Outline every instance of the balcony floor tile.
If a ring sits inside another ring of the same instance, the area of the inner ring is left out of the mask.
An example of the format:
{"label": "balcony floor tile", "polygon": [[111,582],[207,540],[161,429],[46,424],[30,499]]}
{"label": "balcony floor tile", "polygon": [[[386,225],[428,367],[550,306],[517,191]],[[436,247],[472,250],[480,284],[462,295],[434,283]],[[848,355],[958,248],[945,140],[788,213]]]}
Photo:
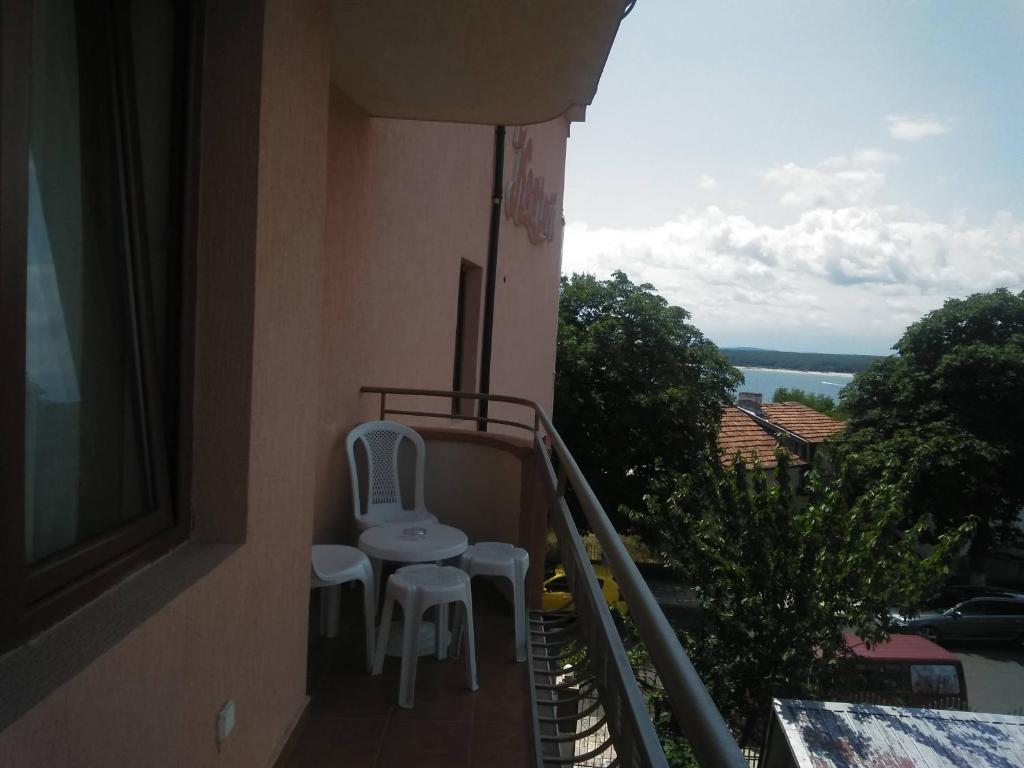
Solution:
{"label": "balcony floor tile", "polygon": [[[337,639],[313,638],[309,650],[308,691],[312,699],[277,763],[276,768],[336,766],[377,768],[414,765],[418,768],[481,766],[489,768],[532,765],[532,727],[530,719],[529,686],[526,664],[514,662],[514,633],[510,606],[497,590],[480,578],[473,580],[479,691],[467,690],[464,659],[439,661],[432,656],[419,657],[414,708],[407,710],[397,706],[399,659],[388,658],[379,677],[366,673],[359,592],[343,590],[342,617],[351,617]],[[310,616],[318,615],[315,599]]]}

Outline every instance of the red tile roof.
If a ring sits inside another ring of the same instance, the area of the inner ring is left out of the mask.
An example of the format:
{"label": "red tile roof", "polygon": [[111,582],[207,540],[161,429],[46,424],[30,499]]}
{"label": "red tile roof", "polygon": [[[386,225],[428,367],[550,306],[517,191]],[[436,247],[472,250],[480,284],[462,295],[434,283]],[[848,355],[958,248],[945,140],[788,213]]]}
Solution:
{"label": "red tile roof", "polygon": [[[764,468],[771,468],[778,465],[774,454],[777,444],[775,438],[758,425],[756,421],[743,411],[735,406],[728,406],[723,410],[718,438],[718,443],[724,467],[731,466],[733,458],[738,451],[747,466],[753,465],[755,453]],[[791,453],[794,465],[804,463],[797,457]]]}
{"label": "red tile roof", "polygon": [[840,430],[845,426],[845,422],[839,421],[797,402],[783,402],[779,403],[766,403],[762,406],[765,418],[774,424],[794,434],[808,442],[815,444],[823,442]]}

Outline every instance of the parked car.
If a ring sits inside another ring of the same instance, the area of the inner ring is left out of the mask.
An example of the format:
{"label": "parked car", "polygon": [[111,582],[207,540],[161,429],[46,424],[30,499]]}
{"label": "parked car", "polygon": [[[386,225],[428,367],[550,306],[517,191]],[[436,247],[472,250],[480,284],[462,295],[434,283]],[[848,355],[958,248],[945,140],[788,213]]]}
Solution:
{"label": "parked car", "polygon": [[[571,609],[574,601],[563,566],[559,565],[555,569],[554,573],[545,580],[542,598],[542,608],[546,610],[554,610]],[[608,566],[596,564],[593,567],[606,602],[611,607],[624,614],[628,611],[612,572]]]}
{"label": "parked car", "polygon": [[945,611],[926,611],[914,617],[898,617],[896,623],[902,629],[913,631],[935,642],[983,640],[993,640],[1024,643],[1024,597],[979,597],[964,601]]}
{"label": "parked car", "polygon": [[1005,597],[1024,598],[1024,593],[1017,592],[1001,588],[981,585],[957,584],[946,586],[932,597],[926,604],[927,609],[935,611],[944,611],[970,599],[985,597]]}
{"label": "parked car", "polygon": [[829,692],[830,699],[852,703],[894,706],[924,707],[934,709],[968,709],[967,687],[962,664],[956,656],[926,638],[911,634],[892,634],[887,641],[870,647],[855,633],[845,633],[844,639],[852,654],[853,674],[848,677],[843,688]]}

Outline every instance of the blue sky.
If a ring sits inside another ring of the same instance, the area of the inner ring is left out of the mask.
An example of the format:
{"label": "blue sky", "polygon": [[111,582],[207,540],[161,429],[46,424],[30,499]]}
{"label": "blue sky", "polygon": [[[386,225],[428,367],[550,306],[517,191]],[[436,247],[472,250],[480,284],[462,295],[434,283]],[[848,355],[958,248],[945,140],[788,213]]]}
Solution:
{"label": "blue sky", "polygon": [[758,2],[641,0],[622,25],[585,123],[573,125],[567,160],[563,270],[606,274],[619,267],[636,280],[651,281],[666,297],[691,311],[695,323],[717,343],[801,350],[885,353],[907,325],[948,298],[1005,285],[1018,292],[1024,287],[1024,1],[1013,1]]}

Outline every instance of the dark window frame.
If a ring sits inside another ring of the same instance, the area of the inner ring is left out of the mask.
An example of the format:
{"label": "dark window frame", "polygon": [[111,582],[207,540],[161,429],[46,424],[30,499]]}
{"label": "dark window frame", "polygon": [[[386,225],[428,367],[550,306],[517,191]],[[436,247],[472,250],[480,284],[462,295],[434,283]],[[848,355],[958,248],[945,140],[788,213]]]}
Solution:
{"label": "dark window frame", "polygon": [[[0,312],[0,361],[4,361],[0,399],[0,611],[0,653],[13,648],[91,600],[133,570],[163,554],[186,539],[191,528],[188,490],[190,485],[196,211],[197,143],[202,11],[201,2],[176,2],[182,18],[175,33],[175,76],[172,110],[175,119],[170,185],[172,191],[171,230],[176,236],[168,251],[175,254],[175,275],[168,288],[172,296],[168,348],[173,352],[164,378],[176,380],[172,402],[157,401],[154,365],[142,363],[136,384],[148,418],[155,413],[153,437],[172,447],[164,462],[146,454],[147,469],[167,490],[160,510],[141,515],[99,536],[29,565],[25,550],[25,404],[27,204],[31,101],[31,56],[33,8],[31,0],[0,0]],[[110,46],[111,81],[118,135],[116,169],[119,188],[123,249],[135,299],[142,300],[139,241],[142,213],[136,191],[141,183],[138,139],[129,129],[134,119],[128,42]],[[124,33],[129,9],[127,0],[106,0],[110,34]],[[155,354],[151,328],[137,329],[141,357]]]}

